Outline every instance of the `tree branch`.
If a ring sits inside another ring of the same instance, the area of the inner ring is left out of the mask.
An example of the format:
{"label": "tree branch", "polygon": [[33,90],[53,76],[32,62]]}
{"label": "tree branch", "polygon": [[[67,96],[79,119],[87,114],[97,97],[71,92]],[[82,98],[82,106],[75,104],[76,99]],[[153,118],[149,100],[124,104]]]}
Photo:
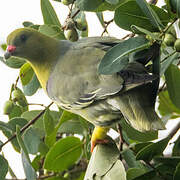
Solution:
{"label": "tree branch", "polygon": [[[25,130],[33,124],[45,113],[46,109],[50,107],[53,103],[52,101],[47,107],[43,110],[33,119],[29,122],[23,127],[21,128],[20,133],[24,132]],[[4,145],[5,147],[5,145],[16,137],[16,133],[13,133],[15,134],[11,136],[7,141],[0,145],[0,152],[2,148]]]}

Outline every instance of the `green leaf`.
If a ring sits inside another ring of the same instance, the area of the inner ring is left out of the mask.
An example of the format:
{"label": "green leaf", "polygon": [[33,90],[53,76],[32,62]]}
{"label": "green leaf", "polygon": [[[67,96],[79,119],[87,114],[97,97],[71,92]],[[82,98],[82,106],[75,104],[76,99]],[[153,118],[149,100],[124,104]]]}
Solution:
{"label": "green leaf", "polygon": [[102,180],[118,180],[116,179],[121,180],[126,180],[126,172],[123,164],[122,161],[118,160],[117,160],[110,170],[108,171],[106,175],[102,177]]}
{"label": "green leaf", "polygon": [[[40,133],[42,138],[45,134],[45,132],[43,122],[43,116],[41,116],[33,125],[34,128],[38,128],[37,129]],[[28,111],[23,113],[21,116],[22,117],[28,120],[29,121],[30,121],[36,117],[42,110],[31,110],[33,111]],[[54,121],[54,124],[57,124],[59,120],[61,114],[59,112],[55,111],[50,111],[50,115],[51,115]]]}
{"label": "green leaf", "polygon": [[[27,124],[27,120],[23,118],[17,117],[19,118],[14,118],[10,120],[7,124],[7,127],[9,127],[9,130],[5,130],[4,128],[3,132],[6,137],[9,138],[16,132],[16,125],[17,125],[21,128]],[[20,148],[18,142],[17,143],[17,138],[14,138],[11,142],[13,146],[14,149],[18,152],[20,152]],[[10,130],[11,128],[11,132]]]}
{"label": "green leaf", "polygon": [[118,0],[104,0],[110,4],[113,4],[114,5],[118,3],[120,1]]}
{"label": "green leaf", "polygon": [[150,21],[151,23],[154,27],[159,29],[160,32],[164,27],[160,20],[158,16],[150,6],[145,0],[136,0],[136,2],[139,6],[146,16]]}
{"label": "green leaf", "polygon": [[27,180],[32,180],[36,179],[36,173],[31,164],[30,158],[29,157],[28,152],[24,143],[20,134],[20,129],[18,125],[16,128],[16,134],[18,142],[22,150],[22,160],[23,166]]}
{"label": "green leaf", "polygon": [[180,90],[180,69],[175,65],[171,64],[168,68],[165,73],[165,77],[168,91],[170,97],[173,103],[179,108],[180,108],[180,92],[179,94]]}
{"label": "green leaf", "polygon": [[33,22],[27,21],[25,21],[22,23],[24,27],[29,27],[35,24],[31,23]]}
{"label": "green leaf", "polygon": [[125,120],[121,120],[120,125],[121,123],[122,128],[126,133],[129,138],[133,140],[136,140],[141,142],[145,142],[157,139],[158,137],[158,132],[156,131],[142,132],[138,131],[130,126]]}
{"label": "green leaf", "polygon": [[138,37],[131,38],[127,40],[121,42],[117,45],[110,49],[105,55],[101,61],[101,62],[98,69],[100,74],[111,74],[119,71],[127,67],[129,61],[128,56],[131,53],[148,48],[150,45],[147,40],[143,37],[142,36],[138,36]]}
{"label": "green leaf", "polygon": [[5,61],[3,57],[0,57],[0,61],[7,65],[8,67],[17,69],[21,67],[26,61],[24,59],[15,57],[11,56],[13,57],[11,57],[6,60]]}
{"label": "green leaf", "polygon": [[132,180],[139,176],[144,174],[145,172],[145,170],[144,169],[136,168],[129,168],[127,172],[127,180]]}
{"label": "green leaf", "polygon": [[6,51],[7,47],[7,44],[1,44],[1,47],[3,51]]}
{"label": "green leaf", "polygon": [[76,0],[75,2],[77,7],[82,11],[93,11],[97,9],[97,7],[99,7],[103,2],[103,0],[97,0],[99,1],[95,0]]}
{"label": "green leaf", "polygon": [[169,53],[165,58],[168,58],[166,60],[161,63],[160,76],[162,76],[166,71],[169,66],[178,58],[179,54],[180,53],[176,53],[170,56],[169,57]]}
{"label": "green leaf", "polygon": [[50,110],[48,109],[47,108],[46,112],[45,112],[43,117],[44,127],[47,137],[48,136],[53,132],[55,127],[53,118],[52,117],[50,114]]}
{"label": "green leaf", "polygon": [[39,135],[37,130],[31,127],[32,128],[29,128],[25,131],[23,135],[24,143],[27,149],[28,153],[32,154],[36,154],[38,152],[40,141],[40,135]]}
{"label": "green leaf", "polygon": [[54,9],[49,0],[41,0],[41,9],[43,17],[44,23],[44,24],[48,24],[60,26],[61,28],[61,25],[58,18],[56,13]]}
{"label": "green leaf", "polygon": [[169,137],[164,139],[163,139],[155,143],[148,145],[141,150],[137,153],[136,158],[138,160],[143,160],[148,161],[152,160],[155,156],[160,155],[162,154],[168,143],[170,139]]}
{"label": "green leaf", "polygon": [[34,74],[34,72],[30,64],[28,63],[26,63],[21,67],[20,72],[20,76],[21,82],[23,86],[27,85],[32,79]]}
{"label": "green leaf", "polygon": [[178,164],[180,161],[180,157],[179,156],[167,157],[161,156],[157,156],[159,157],[155,157],[154,160],[156,162],[164,164],[162,165],[167,165],[175,168]]}
{"label": "green leaf", "polygon": [[[138,26],[139,27],[144,28],[149,31],[153,32],[158,30],[158,28],[153,27],[151,24],[150,19],[148,19],[141,9],[134,0],[129,0],[131,1],[127,1],[119,6],[115,11],[115,14],[114,19],[116,24],[121,28],[131,31],[131,26],[134,25]],[[156,7],[158,6],[151,5],[150,6],[155,12],[159,17],[159,18],[163,24],[164,25],[165,25],[169,22],[169,18],[168,13],[166,13],[163,9]]]}
{"label": "green leaf", "polygon": [[44,164],[44,168],[48,170],[58,171],[62,171],[65,170],[75,163],[80,157],[82,153],[82,142],[78,139],[80,138],[72,137],[67,137],[62,139],[61,139],[55,143],[53,147],[51,148],[46,156]]}
{"label": "green leaf", "polygon": [[0,179],[3,180],[4,180],[8,171],[8,163],[6,159],[1,155],[0,156]]}
{"label": "green leaf", "polygon": [[144,168],[143,164],[139,161],[137,161],[135,156],[132,150],[128,149],[126,149],[122,152],[122,156],[123,158],[126,162],[129,168],[139,168],[144,169]]}
{"label": "green leaf", "polygon": [[24,150],[21,155],[22,157],[22,162],[24,170],[27,180],[35,180],[37,176],[35,171],[31,164],[28,160],[24,152]]}
{"label": "green leaf", "polygon": [[32,162],[32,166],[37,172],[41,167],[42,166],[41,163],[42,158],[41,155],[37,155],[37,157],[36,155]]}
{"label": "green leaf", "polygon": [[56,39],[63,40],[65,39],[64,33],[60,27],[56,25],[48,25],[44,24],[46,25],[41,25],[39,28],[39,32],[40,32],[46,35]]}
{"label": "green leaf", "polygon": [[71,119],[73,120],[69,120],[63,123],[60,127],[58,131],[58,132],[63,133],[78,134],[83,135],[85,130],[85,129],[81,123],[78,119]]}
{"label": "green leaf", "polygon": [[99,21],[104,29],[105,26],[103,14],[102,12],[96,12],[97,18],[98,16]]}
{"label": "green leaf", "polygon": [[179,180],[180,178],[180,161],[176,168],[174,175],[173,180]]}
{"label": "green leaf", "polygon": [[89,163],[86,171],[85,180],[90,179],[95,179],[95,177],[101,179],[101,177],[107,174],[108,172],[113,166],[117,161],[119,156],[119,151],[115,143],[109,143],[105,145],[100,144],[96,145],[95,149],[94,149]]}
{"label": "green leaf", "polygon": [[41,140],[38,148],[38,150],[42,156],[46,156],[46,155],[49,150],[48,146],[42,141]]}
{"label": "green leaf", "polygon": [[175,141],[173,149],[173,154],[171,155],[176,156],[180,156],[180,137]]}
{"label": "green leaf", "polygon": [[159,104],[158,109],[161,115],[164,116],[169,116],[169,118],[178,118],[176,117],[180,116],[180,109],[177,108],[172,102],[170,98],[167,90],[165,91],[163,91],[159,93]]}
{"label": "green leaf", "polygon": [[35,74],[34,72],[32,79],[27,85],[23,86],[23,91],[26,96],[31,96],[36,93],[36,92],[40,86],[40,84],[38,80],[36,75]]}

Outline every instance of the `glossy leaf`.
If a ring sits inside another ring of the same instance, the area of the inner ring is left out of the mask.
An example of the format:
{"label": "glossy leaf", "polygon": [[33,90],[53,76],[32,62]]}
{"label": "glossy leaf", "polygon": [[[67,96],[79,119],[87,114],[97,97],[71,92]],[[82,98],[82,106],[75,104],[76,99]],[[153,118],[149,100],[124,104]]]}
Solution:
{"label": "glossy leaf", "polygon": [[136,158],[138,160],[142,160],[149,161],[154,157],[158,155],[161,155],[166,147],[170,139],[168,138],[164,138],[166,139],[163,139],[155,143],[148,145],[141,150],[137,153]]}
{"label": "glossy leaf", "polygon": [[28,63],[26,63],[21,67],[20,72],[20,76],[21,82],[23,86],[27,85],[32,79],[34,74],[34,72],[30,64]]}
{"label": "glossy leaf", "polygon": [[157,156],[159,157],[155,157],[154,160],[156,162],[162,163],[163,165],[167,165],[175,168],[178,164],[180,161],[180,157],[179,156],[167,157],[161,156]]}
{"label": "glossy leaf", "polygon": [[7,65],[8,67],[17,69],[21,67],[26,61],[23,59],[15,57],[11,56],[13,57],[11,57],[6,60],[5,61],[3,57],[0,57],[0,61]]}
{"label": "glossy leaf", "polygon": [[102,12],[96,12],[97,18],[98,16],[99,21],[104,29],[105,26],[103,14]]}
{"label": "glossy leaf", "polygon": [[107,2],[114,5],[118,3],[120,1],[118,0],[104,0]]}
{"label": "glossy leaf", "polygon": [[2,156],[0,154],[0,179],[3,180],[4,180],[8,171],[8,163],[6,159]]}
{"label": "glossy leaf", "polygon": [[78,134],[79,134],[83,135],[85,130],[83,126],[78,119],[72,120],[74,119],[70,120],[69,120],[63,123],[60,127],[58,131],[58,132],[63,133]]}
{"label": "glossy leaf", "polygon": [[146,39],[143,37],[139,36],[137,37],[131,38],[125,41],[120,42],[120,43],[112,48],[106,53],[101,62],[98,69],[100,74],[111,74],[119,71],[127,67],[129,61],[128,56],[131,53],[145,49],[149,47],[150,47],[150,45]]}
{"label": "glossy leaf", "polygon": [[144,169],[136,168],[129,168],[127,172],[127,180],[132,180],[141,175],[145,173],[145,170]]}
{"label": "glossy leaf", "polygon": [[82,144],[79,138],[73,137],[68,137],[61,139],[55,143],[53,147],[51,148],[46,156],[44,164],[44,168],[48,170],[58,171],[62,171],[65,170],[75,163],[80,157],[82,152]]}
{"label": "glossy leaf", "polygon": [[41,9],[43,17],[44,23],[45,24],[49,24],[54,25],[61,26],[61,25],[58,18],[56,13],[54,9],[49,0],[41,0]]}
{"label": "glossy leaf", "polygon": [[122,156],[123,158],[126,162],[129,168],[139,168],[144,169],[144,168],[143,164],[139,161],[137,161],[135,156],[132,150],[128,149],[126,149],[122,152]]}
{"label": "glossy leaf", "polygon": [[[23,118],[17,117],[19,118],[14,118],[10,120],[7,124],[7,125],[11,130],[12,131],[8,130],[3,130],[4,135],[8,138],[10,138],[16,131],[16,127],[17,125],[21,128],[25,125],[27,124],[27,120]],[[14,149],[18,152],[20,152],[20,148],[18,142],[17,143],[17,138],[14,138],[11,142],[13,146]]]}
{"label": "glossy leaf", "polygon": [[[31,110],[33,111],[28,111],[23,113],[22,116],[24,118],[28,120],[29,121],[30,121],[36,117],[41,111],[42,110]],[[42,116],[38,119],[39,120],[34,123],[36,124],[33,124],[33,127],[38,129],[38,130],[41,134],[42,137],[43,135],[44,137],[45,133],[43,122],[43,116]],[[55,124],[58,122],[61,114],[59,112],[55,111],[50,111],[50,114],[53,118]]]}
{"label": "glossy leaf", "polygon": [[20,129],[18,125],[16,128],[16,134],[18,142],[22,150],[22,160],[23,166],[27,180],[32,180],[36,179],[36,173],[31,164],[30,158],[29,157],[28,152],[24,143],[20,134]]}
{"label": "glossy leaf", "polygon": [[159,29],[160,32],[164,27],[159,18],[152,8],[150,6],[145,0],[136,0],[136,2],[139,6],[143,12],[150,21],[151,23],[154,27]]}
{"label": "glossy leaf", "polygon": [[99,1],[95,0],[76,0],[76,5],[80,10],[85,11],[93,11],[97,9],[97,7],[99,7],[103,2],[103,0],[97,0]]}
{"label": "glossy leaf", "polygon": [[166,71],[169,66],[178,58],[179,54],[177,53],[176,53],[171,56],[169,56],[169,53],[166,57],[168,58],[166,60],[161,63],[160,76],[162,76]]}
{"label": "glossy leaf", "polygon": [[86,171],[85,180],[90,179],[94,179],[92,178],[96,175],[97,179],[99,176],[99,179],[103,176],[107,174],[108,172],[117,161],[119,156],[119,150],[118,150],[116,145],[111,143],[109,143],[105,145],[98,144],[93,151],[91,158]]}
{"label": "glossy leaf", "polygon": [[32,128],[29,128],[25,131],[23,135],[24,143],[27,149],[28,153],[32,154],[36,154],[38,152],[40,141],[40,135],[39,135],[37,130],[31,127]]}
{"label": "glossy leaf", "polygon": [[43,117],[44,127],[47,137],[48,136],[53,132],[55,127],[53,118],[50,114],[50,110],[48,109],[47,108],[46,112],[45,112]]}
{"label": "glossy leaf", "polygon": [[23,86],[23,91],[26,96],[31,96],[36,93],[36,92],[40,86],[40,84],[38,80],[36,75],[34,74],[31,81],[27,84],[28,85]]}
{"label": "glossy leaf", "polygon": [[180,92],[179,94],[180,90],[180,69],[175,65],[171,64],[166,71],[165,76],[168,92],[171,99],[174,104],[179,108],[180,108]]}
{"label": "glossy leaf", "polygon": [[180,136],[175,142],[174,144],[173,151],[173,156],[180,156]]}
{"label": "glossy leaf", "polygon": [[170,98],[167,90],[165,91],[163,91],[159,93],[159,104],[158,109],[161,115],[164,116],[169,116],[171,118],[178,118],[176,117],[180,116],[180,109],[177,108],[172,102]]}
{"label": "glossy leaf", "polygon": [[61,40],[64,40],[65,38],[64,34],[62,30],[59,26],[55,25],[48,25],[44,24],[46,25],[41,25],[39,28],[39,32],[40,32],[53,38]]}
{"label": "glossy leaf", "polygon": [[[134,25],[138,26],[139,27],[144,28],[152,32],[156,31],[159,29],[152,26],[150,21],[143,12],[136,2],[132,0],[130,0],[120,5],[115,11],[115,15],[114,19],[116,24],[121,28],[131,31],[131,26]],[[155,12],[160,17],[158,18],[162,21],[163,25],[165,25],[169,22],[169,18],[168,13],[166,13],[163,9],[156,7],[158,6],[151,5],[150,6]]]}
{"label": "glossy leaf", "polygon": [[173,180],[179,180],[180,178],[180,163],[179,163],[176,168],[174,175]]}
{"label": "glossy leaf", "polygon": [[120,123],[123,129],[126,133],[129,138],[135,140],[142,142],[144,142],[154,140],[158,138],[158,133],[157,131],[147,132],[142,132],[138,131],[130,126],[125,120],[122,120]]}

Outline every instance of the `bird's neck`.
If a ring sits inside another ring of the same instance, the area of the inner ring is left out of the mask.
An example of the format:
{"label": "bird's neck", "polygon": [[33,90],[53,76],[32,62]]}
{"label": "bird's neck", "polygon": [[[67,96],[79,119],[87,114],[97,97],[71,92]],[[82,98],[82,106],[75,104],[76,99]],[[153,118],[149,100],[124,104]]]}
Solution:
{"label": "bird's neck", "polygon": [[[41,60],[35,61],[36,60],[31,60],[30,63],[31,64],[33,69],[34,69],[35,73],[36,74],[39,81],[43,89],[46,91],[46,85],[49,78],[49,76],[52,70],[54,65],[58,58],[60,47],[59,49],[58,41],[53,41],[48,43],[51,43],[51,45],[49,44],[50,45],[46,48],[45,46],[44,49],[45,51],[39,56],[41,56]],[[49,48],[50,47],[52,48]]]}

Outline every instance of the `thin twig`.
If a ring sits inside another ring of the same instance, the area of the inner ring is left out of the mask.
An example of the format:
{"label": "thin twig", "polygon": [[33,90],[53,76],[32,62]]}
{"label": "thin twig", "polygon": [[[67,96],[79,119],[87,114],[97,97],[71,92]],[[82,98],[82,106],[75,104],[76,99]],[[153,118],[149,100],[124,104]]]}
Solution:
{"label": "thin twig", "polygon": [[[50,107],[53,103],[52,101],[47,107],[43,110],[33,119],[23,127],[21,128],[20,133],[22,133],[24,131],[33,124],[45,113],[46,109]],[[0,152],[3,146],[4,146],[16,137],[16,133],[13,133],[15,134],[11,136],[7,141],[0,145]]]}
{"label": "thin twig", "polygon": [[122,128],[121,126],[118,122],[117,127],[117,128],[119,135],[119,150],[120,152],[119,159],[122,160],[122,156],[121,153],[123,149],[124,137],[123,139]]}
{"label": "thin twig", "polygon": [[126,35],[122,38],[120,39],[125,40],[126,38],[130,38],[135,36],[135,34],[133,33],[131,33]]}
{"label": "thin twig", "polygon": [[71,18],[73,18],[71,19],[75,18],[75,16],[80,12],[79,8],[73,15]]}
{"label": "thin twig", "polygon": [[28,103],[28,105],[38,105],[39,106],[46,107],[44,104],[34,103]]}
{"label": "thin twig", "polygon": [[108,25],[114,21],[114,19],[109,20],[111,21],[104,21],[105,26],[103,31],[101,35],[102,37],[106,31],[108,34],[107,30],[107,27],[110,26]]}

